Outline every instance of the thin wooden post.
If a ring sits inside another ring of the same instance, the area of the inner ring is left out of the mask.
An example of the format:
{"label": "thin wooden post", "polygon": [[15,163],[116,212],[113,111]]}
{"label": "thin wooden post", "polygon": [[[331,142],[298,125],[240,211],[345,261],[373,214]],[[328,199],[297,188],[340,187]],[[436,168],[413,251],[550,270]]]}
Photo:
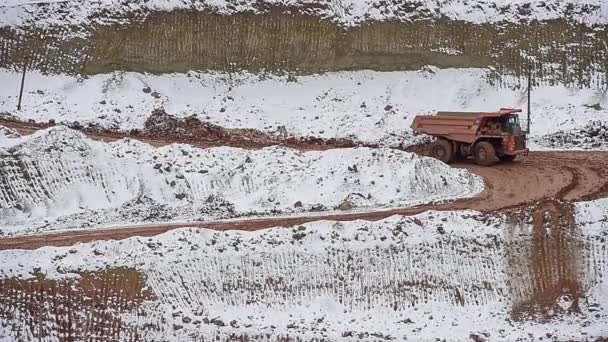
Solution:
{"label": "thin wooden post", "polygon": [[528,74],[527,95],[527,132],[525,132],[529,135],[530,134],[531,118],[530,119],[531,113],[531,92],[532,84],[531,80],[532,76],[531,77],[532,71],[532,67],[530,63],[529,62],[528,69]]}
{"label": "thin wooden post", "polygon": [[24,86],[27,67],[29,60],[27,57],[24,62],[23,71],[21,82],[19,97],[17,109],[19,112],[21,109]]}

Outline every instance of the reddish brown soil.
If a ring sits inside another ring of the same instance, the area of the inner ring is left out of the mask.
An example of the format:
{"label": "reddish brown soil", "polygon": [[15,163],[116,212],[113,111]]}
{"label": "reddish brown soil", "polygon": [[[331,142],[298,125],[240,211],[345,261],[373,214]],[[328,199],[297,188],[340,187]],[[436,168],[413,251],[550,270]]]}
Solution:
{"label": "reddish brown soil", "polygon": [[[525,264],[513,265],[515,271],[511,275],[526,273],[529,277],[529,282],[523,282],[527,286],[517,289],[524,295],[519,298],[515,296],[513,303],[512,316],[516,319],[524,319],[530,317],[548,318],[558,315],[564,310],[568,312],[580,312],[579,302],[584,292],[582,281],[584,277],[584,267],[580,266],[580,237],[574,217],[574,211],[571,203],[552,199],[540,201],[532,207],[520,208],[519,212],[511,213],[520,218],[531,217],[533,224],[531,242],[517,252],[527,255]],[[562,309],[557,305],[560,300],[568,302],[567,309]],[[516,283],[515,278],[511,283]]]}
{"label": "reddish brown soil", "polygon": [[[79,272],[79,278],[71,278],[59,280],[47,279],[41,274],[37,274],[35,278],[27,279],[8,278],[0,280],[0,319],[10,324],[7,328],[19,333],[21,327],[28,327],[36,339],[42,340],[52,332],[58,332],[61,341],[115,341],[121,337],[127,340],[134,340],[133,337],[137,337],[137,331],[121,320],[120,313],[133,312],[144,300],[153,299],[153,294],[146,289],[143,275],[132,268],[117,268],[96,272]],[[30,340],[24,337],[18,340]]]}
{"label": "reddish brown soil", "polygon": [[[92,139],[109,142],[127,138],[134,138],[155,146],[161,146],[176,143],[182,143],[204,148],[223,146],[236,147],[248,149],[257,149],[270,146],[281,145],[302,150],[324,150],[328,149],[353,147],[357,145],[352,140],[331,138],[327,139],[315,137],[295,137],[288,135],[286,131],[280,129],[274,134],[265,133],[254,129],[230,129],[204,122],[195,117],[177,118],[158,109],[145,121],[144,128],[140,130],[122,131],[115,131],[91,124],[83,125],[78,122],[67,123],[64,125],[85,133]],[[12,128],[22,135],[28,135],[36,131],[54,126],[55,122],[48,122],[44,123],[31,121],[22,121],[12,116],[0,114],[0,125]],[[376,145],[365,145],[371,147]]]}
{"label": "reddish brown soil", "polygon": [[273,217],[257,219],[229,220],[198,222],[148,224],[86,230],[55,232],[34,235],[0,239],[0,249],[34,249],[43,246],[62,246],[98,240],[122,239],[134,236],[153,236],[173,229],[185,227],[200,227],[219,230],[257,230],[277,226],[291,226],[318,220],[330,220],[347,221],[359,219],[378,220],[394,215],[412,215],[431,210],[449,210],[472,209],[484,212],[501,211],[522,206],[534,206],[538,201],[556,198],[567,201],[583,199],[588,200],[608,196],[608,168],[603,167],[608,164],[608,152],[534,152],[511,163],[498,164],[491,167],[481,167],[469,161],[461,162],[453,166],[464,168],[483,177],[486,183],[486,189],[475,198],[458,200],[450,203],[424,205],[412,208],[381,210],[370,212],[352,212],[310,215],[295,217]]}

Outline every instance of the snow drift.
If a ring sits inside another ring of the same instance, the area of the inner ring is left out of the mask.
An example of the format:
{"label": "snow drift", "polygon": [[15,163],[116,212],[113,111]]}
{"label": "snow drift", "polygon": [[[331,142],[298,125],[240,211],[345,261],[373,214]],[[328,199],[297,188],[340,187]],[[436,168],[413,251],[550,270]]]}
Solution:
{"label": "snow drift", "polygon": [[[271,75],[203,73],[157,75],[130,73],[118,73],[94,76],[84,79],[66,76],[46,76],[35,73],[28,75],[28,90],[25,95],[23,112],[15,113],[19,118],[45,122],[50,120],[99,124],[106,128],[122,130],[141,129],[147,119],[156,108],[164,108],[168,113],[181,117],[196,115],[200,120],[228,128],[252,128],[271,134],[283,126],[288,135],[298,137],[345,138],[357,141],[393,145],[417,143],[409,127],[415,115],[443,110],[493,111],[503,107],[525,108],[527,103],[525,89],[516,78],[504,81],[512,87],[499,87],[488,81],[494,72],[490,69],[440,69],[428,67],[423,70],[404,72],[382,72],[364,71],[328,73],[321,75],[299,76],[295,79]],[[608,112],[608,98],[603,88],[576,89],[561,85],[542,85],[534,88],[532,99],[532,136],[540,136],[558,131],[582,127],[592,120],[604,120]],[[19,89],[20,73],[0,71],[0,83],[13,86],[0,89],[0,112],[13,112],[17,94],[9,89]]]}
{"label": "snow drift", "polygon": [[15,225],[63,218],[64,225],[74,226],[99,223],[105,226],[110,223],[217,217],[330,210],[339,207],[348,209],[407,206],[425,202],[446,200],[474,195],[484,188],[481,179],[464,170],[454,169],[436,160],[394,150],[361,148],[303,152],[282,147],[271,147],[252,151],[226,147],[199,149],[186,145],[171,145],[157,149],[138,141],[124,140],[109,144],[90,140],[82,134],[64,127],[54,127],[20,139],[7,137],[0,139],[0,178],[0,225]]}

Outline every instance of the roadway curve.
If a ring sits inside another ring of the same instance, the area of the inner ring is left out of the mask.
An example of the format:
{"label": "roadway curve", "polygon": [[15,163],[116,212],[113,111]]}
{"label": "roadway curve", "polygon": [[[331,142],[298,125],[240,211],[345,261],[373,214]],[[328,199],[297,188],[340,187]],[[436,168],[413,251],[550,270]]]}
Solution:
{"label": "roadway curve", "polygon": [[333,213],[292,217],[273,217],[258,219],[229,220],[198,222],[147,224],[72,231],[54,232],[0,239],[0,249],[32,249],[44,246],[62,246],[99,240],[122,239],[134,236],[153,236],[173,229],[187,227],[201,227],[218,230],[255,230],[278,226],[291,226],[313,221],[324,220],[348,221],[357,219],[378,220],[394,215],[413,215],[429,210],[449,210],[472,209],[484,212],[494,212],[533,204],[541,200],[554,198],[567,201],[589,200],[608,196],[608,152],[543,151],[535,152],[512,163],[500,164],[490,167],[481,167],[469,162],[463,162],[453,165],[468,170],[483,177],[486,182],[486,189],[476,197],[442,204],[431,204],[408,208],[365,212]]}

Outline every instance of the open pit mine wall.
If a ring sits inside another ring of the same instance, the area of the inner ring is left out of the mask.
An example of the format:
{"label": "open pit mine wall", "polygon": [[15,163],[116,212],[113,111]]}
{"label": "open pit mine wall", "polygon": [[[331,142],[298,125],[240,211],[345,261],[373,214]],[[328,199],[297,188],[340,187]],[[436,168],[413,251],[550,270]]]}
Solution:
{"label": "open pit mine wall", "polygon": [[[526,76],[530,57],[535,60],[532,72],[536,80],[547,84],[560,83],[595,87],[605,85],[608,73],[608,28],[604,26],[591,27],[562,20],[524,24],[479,24],[443,19],[412,21],[370,21],[349,29],[331,20],[311,15],[288,13],[276,7],[262,14],[242,13],[228,15],[206,12],[184,11],[152,13],[124,24],[44,28],[29,27],[24,29],[0,28],[0,68],[21,69],[27,57],[31,68],[47,73],[92,74],[125,71],[160,73],[181,72],[193,70],[290,72],[296,74],[305,74],[332,71],[369,69],[381,71],[416,70],[427,64],[442,67],[495,67],[497,77],[490,82],[501,82],[501,75]],[[80,33],[76,39],[75,30]]]}

